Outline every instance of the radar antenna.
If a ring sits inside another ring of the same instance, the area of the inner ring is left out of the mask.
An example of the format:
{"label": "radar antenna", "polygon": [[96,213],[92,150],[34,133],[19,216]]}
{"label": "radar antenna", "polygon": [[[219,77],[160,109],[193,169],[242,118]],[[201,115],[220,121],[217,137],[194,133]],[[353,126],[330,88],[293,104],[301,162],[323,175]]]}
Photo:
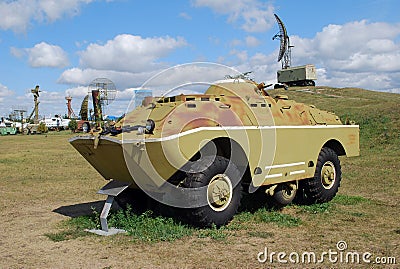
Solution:
{"label": "radar antenna", "polygon": [[[291,65],[291,48],[294,47],[290,45],[290,41],[285,26],[280,18],[275,14],[274,15],[278,24],[279,30],[279,32],[273,36],[273,40],[277,39],[280,40],[280,48],[278,56],[278,62],[280,61],[282,65],[282,69],[286,69],[290,67]],[[281,61],[282,60],[283,57],[283,61]]]}
{"label": "radar antenna", "polygon": [[93,104],[94,116],[96,122],[99,126],[101,121],[103,120],[103,114],[106,106],[110,104],[115,99],[116,95],[116,88],[113,82],[106,78],[97,78],[90,83],[88,90],[92,97]]}
{"label": "radar antenna", "polygon": [[81,105],[81,109],[80,110],[79,115],[81,119],[82,120],[87,121],[88,119],[88,101],[89,95],[87,94],[84,98]]}

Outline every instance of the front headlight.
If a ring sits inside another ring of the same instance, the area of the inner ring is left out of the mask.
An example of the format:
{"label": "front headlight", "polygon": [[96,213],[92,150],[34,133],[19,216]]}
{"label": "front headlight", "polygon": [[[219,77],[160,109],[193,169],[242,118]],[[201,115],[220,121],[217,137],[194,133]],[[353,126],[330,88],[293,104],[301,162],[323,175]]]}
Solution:
{"label": "front headlight", "polygon": [[145,130],[147,132],[145,133],[152,134],[155,128],[155,123],[152,119],[148,119],[146,122]]}

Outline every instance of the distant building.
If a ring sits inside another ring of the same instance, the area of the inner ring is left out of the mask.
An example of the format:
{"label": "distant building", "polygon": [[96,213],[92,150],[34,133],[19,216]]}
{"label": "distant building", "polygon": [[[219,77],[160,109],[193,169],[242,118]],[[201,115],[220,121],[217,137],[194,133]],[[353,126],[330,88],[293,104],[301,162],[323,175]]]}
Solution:
{"label": "distant building", "polygon": [[152,90],[144,89],[140,89],[142,90],[134,90],[134,106],[135,108],[142,105],[142,102],[145,98],[146,97],[152,96]]}

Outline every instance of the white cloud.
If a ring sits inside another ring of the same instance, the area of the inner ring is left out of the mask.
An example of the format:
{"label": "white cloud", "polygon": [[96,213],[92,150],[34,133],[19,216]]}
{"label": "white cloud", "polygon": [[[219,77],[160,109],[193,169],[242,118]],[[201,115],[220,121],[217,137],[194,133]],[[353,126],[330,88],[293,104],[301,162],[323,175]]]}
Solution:
{"label": "white cloud", "polygon": [[266,55],[262,53],[258,53],[248,56],[247,60],[243,62],[239,62],[234,68],[238,70],[243,73],[244,72],[252,71],[250,78],[254,79],[258,82],[264,82],[267,84],[276,83],[276,71],[280,68],[280,64],[276,63],[275,55],[272,54]]}
{"label": "white cloud", "polygon": [[0,1],[0,28],[4,30],[11,30],[17,32],[25,32],[26,30],[33,21],[42,22],[51,22],[60,19],[66,15],[73,16],[79,13],[81,5],[88,4],[94,0],[16,0],[12,1]]}
{"label": "white cloud", "polygon": [[400,94],[400,88],[395,88],[391,89],[388,89],[387,92],[393,93]]}
{"label": "white cloud", "polygon": [[126,100],[130,101],[134,95],[134,91],[138,89],[143,89],[139,87],[137,88],[128,88],[124,90],[120,91],[117,91],[116,99],[121,100]]}
{"label": "white cloud", "polygon": [[105,45],[97,44],[89,44],[86,50],[80,52],[80,63],[81,67],[105,70],[125,71],[134,72],[141,72],[151,70],[159,66],[160,64],[159,59],[166,56],[174,50],[187,44],[183,38],[179,37],[178,38],[166,37],[143,38],[140,36],[135,36],[127,34],[117,35],[113,40],[107,41]]}
{"label": "white cloud", "polygon": [[9,88],[5,86],[0,83],[0,102],[3,102],[5,97],[6,97],[10,96],[14,94],[14,92],[8,89]]}
{"label": "white cloud", "polygon": [[256,37],[252,36],[247,36],[245,40],[246,41],[246,45],[249,47],[255,47],[259,46],[260,42],[261,43]]}
{"label": "white cloud", "polygon": [[[33,98],[30,88],[24,90],[24,94],[16,96],[14,92],[9,90],[4,86],[0,84],[0,116],[7,116],[15,109],[21,109],[26,110],[25,117],[29,116],[29,114],[33,111],[34,107]],[[61,92],[53,91],[49,91],[41,87],[40,91],[39,102],[40,100],[39,109],[40,117],[45,116],[50,116],[56,114],[61,114],[63,115],[66,111],[65,98],[64,100],[65,95]]]}
{"label": "white cloud", "polygon": [[[68,57],[65,51],[60,47],[55,45],[51,45],[44,42],[40,42],[42,43],[37,44],[32,48],[24,49],[28,55],[28,61],[31,67],[56,67],[60,68],[69,65]],[[15,55],[15,48],[13,54]]]}
{"label": "white cloud", "polygon": [[[377,45],[377,42],[382,44],[382,41],[394,39],[400,32],[400,24],[394,25],[383,23],[369,23],[365,20],[352,22],[342,25],[329,25],[316,35],[316,42],[319,43],[320,50],[327,55],[338,54],[342,57],[346,57],[346,58],[355,52],[363,52],[370,51],[371,43]],[[331,44],[328,47],[327,44]]]}
{"label": "white cloud", "polygon": [[241,46],[243,43],[241,40],[237,39],[234,39],[228,44],[232,47]]}
{"label": "white cloud", "polygon": [[[87,85],[94,79],[100,77],[106,77],[113,81],[119,91],[121,92],[125,91],[124,89],[144,87],[152,89],[158,89],[162,90],[184,84],[195,82],[211,82],[222,78],[226,75],[236,73],[233,69],[224,65],[209,63],[195,62],[195,63],[180,65],[169,68],[140,73],[119,72],[111,71],[104,71],[92,69],[82,69],[76,68],[70,69],[64,72],[59,81],[61,83],[65,83]],[[67,90],[67,94],[82,96],[85,87],[77,87]]]}
{"label": "white cloud", "polygon": [[[274,9],[272,5],[263,4],[255,2],[255,6],[251,6],[250,8],[246,8],[242,15],[245,22],[242,27],[245,31],[250,32],[264,32],[271,28],[275,21],[271,18],[274,12]],[[253,3],[248,3],[251,4]]]}
{"label": "white cloud", "polygon": [[187,20],[191,20],[192,18],[190,15],[184,12],[182,12],[179,14],[179,18],[180,17]]}
{"label": "white cloud", "polygon": [[65,91],[65,95],[67,96],[76,97],[83,97],[87,95],[88,93],[88,86],[78,86],[76,87],[70,88]]}
{"label": "white cloud", "polygon": [[231,50],[230,53],[232,55],[236,56],[236,58],[241,62],[239,63],[247,62],[248,58],[248,56],[247,51]]}
{"label": "white cloud", "polygon": [[256,47],[260,45],[261,43],[261,41],[257,38],[253,36],[247,36],[243,39],[245,40],[234,39],[229,42],[229,46],[232,47],[240,47],[244,46],[249,47]]}
{"label": "white cloud", "polygon": [[266,55],[262,53],[255,53],[251,58],[250,63],[255,66],[259,65],[263,65],[274,62],[275,59],[274,58],[272,54],[268,55]]}
{"label": "white cloud", "polygon": [[392,52],[398,48],[394,42],[392,41],[394,40],[384,39],[372,39],[374,40],[369,40],[365,45],[365,50],[368,51],[375,53],[383,53]]}
{"label": "white cloud", "polygon": [[211,37],[208,37],[209,42],[214,45],[218,46],[221,42],[221,40],[219,38],[214,36],[209,36]]}
{"label": "white cloud", "polygon": [[137,73],[126,72],[122,72],[111,70],[100,70],[89,68],[84,69],[78,68],[72,68],[63,72],[59,78],[58,83],[68,84],[75,85],[89,85],[94,79],[104,77],[112,80],[118,89],[132,87],[138,87],[146,80],[159,71],[157,70],[152,71]]}
{"label": "white cloud", "polygon": [[168,66],[160,61],[162,58],[167,56],[174,50],[187,44],[183,38],[162,37],[144,38],[127,34],[117,35],[114,39],[107,41],[104,45],[98,44],[89,44],[84,51],[79,52],[80,58],[80,67],[71,68],[63,72],[58,80],[59,83],[82,85],[87,85],[94,79],[100,77],[105,77],[110,79],[120,88],[138,87],[147,79],[161,70]]}
{"label": "white cloud", "polygon": [[21,58],[25,56],[26,55],[26,51],[24,49],[14,48],[16,47],[12,47],[10,48],[10,52],[14,57],[19,58]]}
{"label": "white cloud", "polygon": [[[99,74],[102,72],[94,69],[82,69],[74,67],[63,72],[59,78],[58,83],[70,84],[87,85],[94,79],[98,77],[108,77],[110,76]],[[113,71],[108,71],[111,72]]]}
{"label": "white cloud", "polygon": [[67,54],[61,47],[54,45],[49,44],[45,42],[37,43],[33,48],[25,48],[21,49],[13,47],[9,48],[12,55],[18,58],[22,58],[26,56],[28,57],[28,62],[31,67],[47,67],[60,68],[68,66],[69,62]]}
{"label": "white cloud", "polygon": [[[134,90],[144,88],[153,90],[153,96],[160,96],[165,94],[172,95],[183,93],[204,92],[208,87],[209,83],[224,78],[225,75],[234,75],[238,72],[229,67],[222,65],[210,63],[195,63],[191,64],[186,64],[144,73],[135,73],[107,71],[106,72],[92,69],[83,69],[75,68],[64,72],[62,79],[77,79],[81,81],[87,80],[87,83],[82,83],[82,85],[88,85],[95,77],[106,77],[112,80],[117,85],[117,95],[115,100],[107,109],[107,113],[115,115],[120,115],[126,111],[129,107],[129,103],[134,95]],[[88,86],[78,86],[66,90],[66,95],[70,95],[75,99],[80,100],[87,94]],[[75,113],[77,113],[77,102],[80,106],[81,100],[73,102],[75,109]],[[131,85],[126,87],[128,81]],[[99,72],[103,72],[101,75]]]}
{"label": "white cloud", "polygon": [[39,6],[40,10],[42,10],[42,16],[45,16],[45,19],[52,21],[59,19],[66,14],[73,16],[77,14],[79,14],[80,9],[80,5],[84,4],[88,4],[93,1],[91,0],[39,0],[41,1],[37,1],[37,2]]}
{"label": "white cloud", "polygon": [[222,78],[226,75],[234,73],[235,71],[233,68],[228,66],[219,64],[204,62],[196,62],[180,65],[178,65],[162,71],[148,81],[145,85],[157,85],[155,86],[170,85],[175,86],[188,83],[195,82],[212,82],[218,80]]}
{"label": "white cloud", "polygon": [[369,23],[364,20],[362,21],[347,23],[343,25],[329,25],[323,28],[321,32],[318,32],[314,38],[310,39],[297,37],[298,36],[291,37],[291,44],[295,46],[292,51],[292,56],[295,62],[298,59],[303,60],[307,58],[323,62],[326,67],[331,67],[340,70],[357,70],[361,71],[370,70],[393,71],[397,70],[400,66],[395,63],[400,63],[399,54],[400,44],[395,42],[396,38],[400,35],[400,24],[376,23]]}
{"label": "white cloud", "polygon": [[275,23],[275,19],[273,15],[274,11],[274,7],[270,4],[262,1],[256,0],[239,0],[235,1],[227,0],[221,0],[217,1],[211,0],[194,0],[194,6],[199,7],[207,7],[211,9],[215,12],[219,14],[228,15],[228,22],[233,23],[237,22],[241,24],[241,28],[247,32],[264,32],[271,28],[274,23]]}
{"label": "white cloud", "polygon": [[[292,50],[292,66],[308,64],[309,63],[315,64],[318,68],[318,77],[317,84],[341,87],[361,87],[369,89],[386,89],[399,88],[400,82],[400,45],[399,41],[400,29],[400,24],[377,23],[373,23],[363,20],[361,21],[351,22],[341,25],[329,25],[325,27],[312,38],[303,38],[296,36],[290,36],[291,44],[295,46]],[[277,52],[270,54],[276,60]]]}
{"label": "white cloud", "polygon": [[386,90],[391,89],[394,82],[395,81],[391,74],[387,74],[367,72],[350,73],[333,70],[318,69],[317,71],[318,77],[317,84],[322,85],[326,85],[334,87],[355,87],[367,89],[380,90]]}

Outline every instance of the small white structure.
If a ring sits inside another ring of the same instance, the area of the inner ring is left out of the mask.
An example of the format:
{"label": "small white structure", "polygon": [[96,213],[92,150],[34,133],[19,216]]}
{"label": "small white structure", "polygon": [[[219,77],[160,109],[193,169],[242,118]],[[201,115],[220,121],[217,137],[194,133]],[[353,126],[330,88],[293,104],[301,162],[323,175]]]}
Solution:
{"label": "small white structure", "polygon": [[67,129],[70,121],[69,119],[64,119],[60,117],[52,117],[42,120],[41,122],[45,123],[46,127],[50,130],[61,129]]}

